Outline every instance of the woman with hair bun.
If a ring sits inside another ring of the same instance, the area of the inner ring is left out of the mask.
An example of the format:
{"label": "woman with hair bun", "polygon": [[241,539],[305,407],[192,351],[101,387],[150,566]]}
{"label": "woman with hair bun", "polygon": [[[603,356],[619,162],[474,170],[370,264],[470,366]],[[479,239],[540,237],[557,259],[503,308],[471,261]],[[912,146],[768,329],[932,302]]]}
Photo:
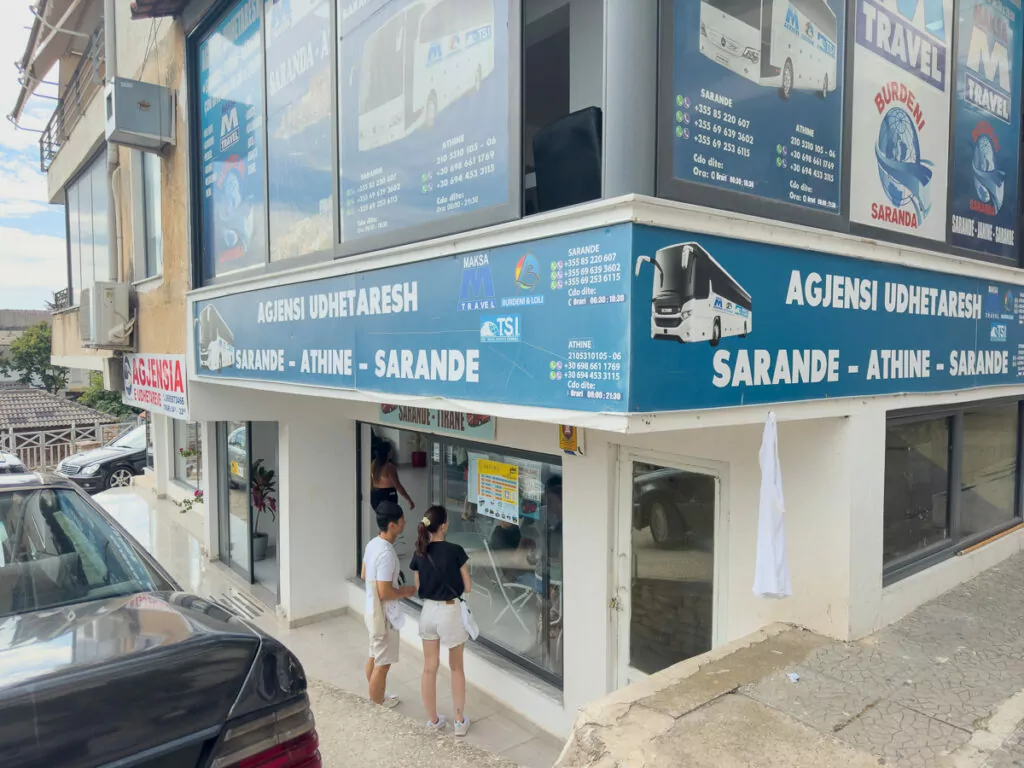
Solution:
{"label": "woman with hair bun", "polygon": [[423,609],[420,617],[419,632],[423,644],[424,666],[421,681],[421,695],[428,717],[428,727],[438,730],[444,729],[446,717],[438,714],[436,703],[436,681],[440,660],[440,648],[442,644],[449,649],[452,695],[455,710],[453,727],[456,736],[466,736],[470,722],[465,715],[466,682],[463,661],[464,646],[469,637],[462,621],[461,600],[471,589],[467,554],[461,546],[445,541],[448,525],[448,515],[444,506],[436,505],[427,509],[419,524],[414,554],[410,566],[414,573],[418,595],[423,601]]}

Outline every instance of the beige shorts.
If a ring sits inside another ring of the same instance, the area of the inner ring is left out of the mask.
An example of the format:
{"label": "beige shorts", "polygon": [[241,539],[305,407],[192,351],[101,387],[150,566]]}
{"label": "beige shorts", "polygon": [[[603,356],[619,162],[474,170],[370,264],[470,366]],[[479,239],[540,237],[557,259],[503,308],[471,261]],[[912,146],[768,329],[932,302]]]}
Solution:
{"label": "beige shorts", "polygon": [[466,643],[469,638],[468,634],[463,626],[459,601],[454,601],[450,604],[425,599],[419,622],[419,637],[424,640],[438,640],[447,648],[455,647]]}
{"label": "beige shorts", "polygon": [[398,631],[390,627],[384,636],[370,636],[369,655],[373,660],[376,666],[387,666],[399,662],[400,635]]}

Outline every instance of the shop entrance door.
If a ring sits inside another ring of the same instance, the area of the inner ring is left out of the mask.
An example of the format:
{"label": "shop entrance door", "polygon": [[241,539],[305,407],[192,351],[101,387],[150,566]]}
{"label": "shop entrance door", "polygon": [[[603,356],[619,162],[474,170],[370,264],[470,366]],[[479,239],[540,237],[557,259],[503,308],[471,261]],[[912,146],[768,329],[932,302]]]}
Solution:
{"label": "shop entrance door", "polygon": [[715,636],[719,582],[716,565],[721,558],[716,546],[719,537],[720,475],[715,469],[644,456],[629,456],[620,462],[619,503],[616,558],[618,562],[614,620],[617,624],[617,681],[619,688],[711,649],[717,641]]}
{"label": "shop entrance door", "polygon": [[250,452],[251,436],[249,422],[221,422],[218,426],[218,441],[221,488],[218,520],[220,532],[220,558],[249,582],[253,583],[253,543],[250,531],[252,515],[249,490]]}

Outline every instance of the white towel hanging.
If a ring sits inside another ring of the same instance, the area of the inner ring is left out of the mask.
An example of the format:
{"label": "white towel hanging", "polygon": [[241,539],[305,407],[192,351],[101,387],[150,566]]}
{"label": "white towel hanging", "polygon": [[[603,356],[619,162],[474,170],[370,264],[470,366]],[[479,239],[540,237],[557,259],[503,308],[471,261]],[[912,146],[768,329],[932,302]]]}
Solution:
{"label": "white towel hanging", "polygon": [[778,439],[776,418],[774,412],[769,412],[764,429],[760,454],[761,479],[758,518],[758,531],[753,591],[756,596],[777,599],[791,596],[792,592],[786,551],[784,518],[785,510],[780,464],[778,456]]}

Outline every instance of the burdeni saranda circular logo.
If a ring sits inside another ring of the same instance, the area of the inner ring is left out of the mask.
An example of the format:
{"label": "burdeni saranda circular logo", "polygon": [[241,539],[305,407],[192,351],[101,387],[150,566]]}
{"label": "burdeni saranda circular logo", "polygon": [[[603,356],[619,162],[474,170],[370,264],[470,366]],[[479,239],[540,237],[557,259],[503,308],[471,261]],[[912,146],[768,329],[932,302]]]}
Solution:
{"label": "burdeni saranda circular logo", "polygon": [[874,217],[915,229],[930,213],[930,183],[932,179],[934,163],[921,158],[919,128],[924,122],[918,105],[918,123],[903,106],[892,106],[883,117],[880,125],[875,149],[879,178],[884,192],[893,207]]}
{"label": "burdeni saranda circular logo", "polygon": [[974,146],[972,166],[976,199],[971,202],[971,210],[990,215],[996,215],[1002,207],[1005,187],[1005,172],[997,167],[998,140],[990,124],[983,121],[973,131]]}

